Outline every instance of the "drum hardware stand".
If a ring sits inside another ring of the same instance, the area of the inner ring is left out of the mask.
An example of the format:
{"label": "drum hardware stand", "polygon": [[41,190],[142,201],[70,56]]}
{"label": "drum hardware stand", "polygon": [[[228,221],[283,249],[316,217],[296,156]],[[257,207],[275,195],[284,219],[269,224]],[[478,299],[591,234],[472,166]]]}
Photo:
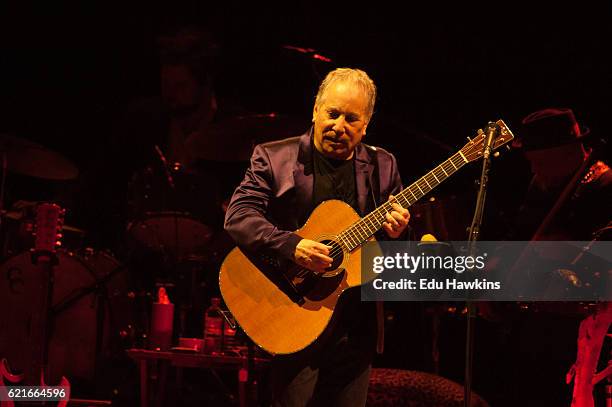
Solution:
{"label": "drum hardware stand", "polygon": [[[103,336],[105,316],[105,308],[108,301],[108,293],[106,287],[106,283],[117,274],[128,267],[124,265],[120,265],[103,277],[94,281],[91,285],[74,290],[54,306],[50,307],[50,317],[54,318],[59,314],[70,307],[81,299],[90,294],[95,293],[95,297],[94,302],[97,302],[96,317],[96,338],[94,368],[94,382],[98,382],[97,377],[102,359],[102,354]],[[92,276],[96,276],[89,265],[81,261],[80,263],[89,271]]]}
{"label": "drum hardware stand", "polygon": [[[177,298],[173,299],[175,303],[179,303],[178,309],[179,315],[178,337],[182,337],[189,336],[187,325],[188,315],[193,308],[193,282],[195,273],[193,269],[189,274],[192,276],[188,285],[184,281],[176,283],[176,288]],[[184,295],[184,287],[186,284],[190,287],[188,295]],[[181,281],[181,275],[177,278]]]}
{"label": "drum hardware stand", "polygon": [[[476,242],[478,241],[483,218],[486,196],[486,190],[488,182],[488,175],[491,164],[491,154],[493,149],[494,141],[500,130],[499,125],[493,122],[489,122],[486,128],[486,135],[485,144],[483,152],[483,163],[479,185],[476,206],[472,222],[469,228],[468,243],[469,241],[468,252],[470,256],[475,257],[476,251]],[[472,301],[466,301],[467,311],[466,345],[465,356],[464,397],[464,406],[471,407],[471,393],[473,370],[474,338],[474,327],[476,315],[476,307]]]}
{"label": "drum hardware stand", "polygon": [[[161,163],[164,173],[167,182],[172,192],[176,191],[175,190],[175,183],[170,170],[167,159],[158,145],[154,145],[154,149]],[[178,220],[177,216],[176,211],[172,211],[174,212],[173,217],[175,225],[175,244],[176,256],[174,269],[176,265],[179,255],[178,251],[179,249],[178,239],[179,241],[178,230]],[[164,202],[164,207],[167,202],[167,198],[164,193],[164,197],[161,202]],[[173,200],[172,204],[175,204],[174,200],[175,196],[174,195],[170,197]]]}
{"label": "drum hardware stand", "polygon": [[[176,187],[167,159],[158,145],[154,145],[154,149],[161,163],[165,177],[171,191],[170,199],[169,200],[165,193],[162,201],[166,207],[168,200],[172,201],[172,205],[176,207],[176,193],[175,195]],[[174,244],[175,254],[175,258],[173,259],[173,271],[176,272],[180,257],[179,233],[178,216],[177,211],[173,210],[173,215],[175,234]],[[184,324],[184,310],[181,315]],[[176,167],[179,168],[178,163],[174,163]]]}
{"label": "drum hardware stand", "polygon": [[180,260],[174,270],[174,277],[176,280],[176,288],[177,297],[174,302],[179,303],[179,324],[178,331],[179,337],[186,336],[195,335],[195,332],[189,332],[188,322],[189,318],[189,313],[193,312],[197,296],[196,289],[200,286],[198,283],[198,275],[202,273],[201,257],[197,256],[188,256],[187,258]]}
{"label": "drum hardware stand", "polygon": [[[236,330],[236,336],[240,335],[240,332],[246,338],[247,348],[247,353],[245,361],[239,372],[239,381],[238,386],[245,390],[240,392],[247,398],[238,400],[240,405],[255,405],[258,401],[258,392],[257,383],[254,379],[255,365],[255,354],[254,343],[246,334],[236,322],[229,310],[220,310],[220,313],[224,319],[225,323],[229,325],[231,328]],[[235,398],[223,383],[221,383],[231,401],[234,401]],[[224,346],[224,334],[225,330],[223,327],[222,332],[222,351]],[[211,370],[218,381],[222,381],[213,369]]]}
{"label": "drum hardware stand", "polygon": [[[2,151],[2,172],[0,180],[0,237],[3,230],[4,224],[4,201],[6,181],[6,176],[8,168],[8,160],[7,156],[6,151]],[[5,236],[3,239],[3,245],[1,253],[2,258],[7,257],[8,247],[8,238]]]}
{"label": "drum hardware stand", "polygon": [[254,346],[253,341],[247,338],[247,379],[246,383],[247,387],[247,395],[249,399],[246,401],[247,405],[251,405],[251,402],[254,406],[258,401],[258,395],[257,382],[253,379],[255,369],[254,368]]}

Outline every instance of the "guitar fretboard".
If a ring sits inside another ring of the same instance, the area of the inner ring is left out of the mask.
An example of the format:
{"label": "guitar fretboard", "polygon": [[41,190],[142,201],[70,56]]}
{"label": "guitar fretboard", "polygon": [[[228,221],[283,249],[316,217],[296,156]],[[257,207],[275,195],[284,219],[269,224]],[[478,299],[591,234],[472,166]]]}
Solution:
{"label": "guitar fretboard", "polygon": [[[455,154],[399,193],[395,197],[396,201],[404,208],[408,208],[428,193],[453,174],[464,165],[469,162],[460,150]],[[360,246],[382,227],[382,225],[386,220],[386,214],[392,211],[392,202],[387,201],[369,214],[358,221],[342,232],[338,236],[340,242],[349,252]]]}

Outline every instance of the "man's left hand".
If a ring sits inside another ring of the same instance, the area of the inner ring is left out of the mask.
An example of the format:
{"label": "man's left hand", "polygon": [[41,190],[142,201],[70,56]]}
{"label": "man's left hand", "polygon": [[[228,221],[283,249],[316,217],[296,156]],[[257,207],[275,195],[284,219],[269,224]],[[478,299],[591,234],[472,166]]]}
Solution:
{"label": "man's left hand", "polygon": [[391,212],[387,212],[385,216],[387,221],[382,224],[383,228],[386,232],[389,237],[394,239],[399,237],[407,227],[410,218],[410,214],[408,210],[404,208],[398,203],[393,195],[389,195],[389,201],[392,202],[392,206],[393,210]]}

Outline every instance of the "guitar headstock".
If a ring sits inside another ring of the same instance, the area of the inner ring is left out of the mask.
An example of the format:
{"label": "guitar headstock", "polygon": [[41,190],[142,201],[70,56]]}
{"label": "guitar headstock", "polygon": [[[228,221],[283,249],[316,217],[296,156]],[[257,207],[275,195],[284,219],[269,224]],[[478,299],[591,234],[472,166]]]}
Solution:
{"label": "guitar headstock", "polygon": [[[482,129],[479,129],[477,135],[467,143],[461,150],[461,152],[466,159],[470,162],[475,161],[483,157],[483,153],[486,135]],[[494,141],[492,149],[494,151],[510,142],[515,138],[513,134],[504,122],[500,119],[495,122],[499,127],[499,134]]]}
{"label": "guitar headstock", "polygon": [[56,204],[50,203],[41,203],[36,206],[36,214],[34,227],[35,235],[35,241],[33,251],[34,254],[40,255],[44,254],[49,255],[55,254],[57,247],[61,244],[60,240],[62,236],[61,232],[63,225],[65,210]]}

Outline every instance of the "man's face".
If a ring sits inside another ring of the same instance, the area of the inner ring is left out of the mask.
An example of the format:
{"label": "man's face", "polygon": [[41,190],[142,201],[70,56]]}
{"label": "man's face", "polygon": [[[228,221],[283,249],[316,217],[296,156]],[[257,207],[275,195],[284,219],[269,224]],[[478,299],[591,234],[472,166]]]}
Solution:
{"label": "man's face", "polygon": [[347,159],[351,158],[356,145],[360,142],[365,134],[368,122],[367,113],[368,100],[364,92],[360,89],[347,83],[340,83],[331,84],[323,96],[319,106],[315,106],[313,111],[314,131],[314,143],[317,150],[327,157],[335,159]]}
{"label": "man's face", "polygon": [[164,65],[161,69],[161,89],[163,98],[172,112],[176,114],[186,114],[191,112],[196,109],[201,98],[201,87],[186,65]]}

